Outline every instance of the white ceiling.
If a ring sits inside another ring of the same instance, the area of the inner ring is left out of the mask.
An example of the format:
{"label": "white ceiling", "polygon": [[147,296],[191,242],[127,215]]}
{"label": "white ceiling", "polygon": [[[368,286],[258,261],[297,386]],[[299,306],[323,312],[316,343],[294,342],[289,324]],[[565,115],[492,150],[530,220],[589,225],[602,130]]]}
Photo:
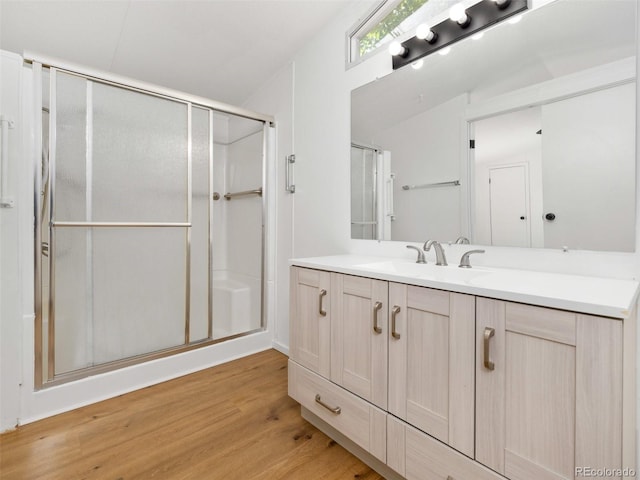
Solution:
{"label": "white ceiling", "polygon": [[280,69],[335,16],[350,3],[363,3],[365,11],[367,1],[357,0],[206,0],[194,1],[160,0],[56,1],[0,0],[0,48],[19,53],[29,50],[224,102],[239,105]]}

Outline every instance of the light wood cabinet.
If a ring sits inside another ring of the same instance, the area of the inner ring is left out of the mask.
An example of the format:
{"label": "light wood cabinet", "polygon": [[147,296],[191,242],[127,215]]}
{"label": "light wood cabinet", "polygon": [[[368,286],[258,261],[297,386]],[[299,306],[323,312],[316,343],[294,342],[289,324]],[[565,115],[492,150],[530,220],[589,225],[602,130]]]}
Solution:
{"label": "light wood cabinet", "polygon": [[501,476],[417,429],[391,416],[387,416],[387,464],[409,480],[504,480]]}
{"label": "light wood cabinet", "polygon": [[483,298],[477,298],[476,389],[476,460],[513,480],[556,480],[577,478],[576,468],[585,467],[594,468],[621,469],[622,463],[622,321]]}
{"label": "light wood cabinet", "polygon": [[290,357],[301,365],[327,378],[330,376],[331,321],[330,288],[330,272],[292,267],[290,273],[290,317],[293,321],[291,323],[291,340]]}
{"label": "light wood cabinet", "polygon": [[320,376],[313,373],[294,362],[289,361],[289,395],[314,414],[340,432],[349,437],[352,441],[383,462],[386,460],[386,412],[377,408],[370,403],[352,394]]}
{"label": "light wood cabinet", "polygon": [[387,405],[387,327],[387,315],[388,283],[383,281],[333,273],[331,277],[331,380],[350,391],[384,409]]}
{"label": "light wood cabinet", "polygon": [[615,474],[617,469],[636,469],[635,400],[636,311],[625,321],[343,274],[293,267],[291,273],[291,330],[290,395],[317,416],[408,480],[500,480],[576,480],[599,468]]}
{"label": "light wood cabinet", "polygon": [[474,371],[475,300],[473,296],[395,283],[389,283],[389,315],[391,319],[389,333],[389,412],[469,456],[474,456]]}

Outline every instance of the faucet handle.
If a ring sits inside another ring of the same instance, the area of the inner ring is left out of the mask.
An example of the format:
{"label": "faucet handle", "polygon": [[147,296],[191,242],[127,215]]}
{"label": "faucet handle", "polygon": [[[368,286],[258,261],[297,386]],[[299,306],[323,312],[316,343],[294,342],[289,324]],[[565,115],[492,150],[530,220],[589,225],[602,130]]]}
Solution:
{"label": "faucet handle", "polygon": [[471,254],[480,253],[485,253],[485,250],[471,250],[464,253],[461,258],[459,266],[461,268],[470,268],[472,267],[469,261],[469,258]]}
{"label": "faucet handle", "polygon": [[407,245],[406,248],[415,250],[419,253],[417,258],[416,263],[421,264],[427,264],[426,259],[423,251],[419,248],[411,245]]}

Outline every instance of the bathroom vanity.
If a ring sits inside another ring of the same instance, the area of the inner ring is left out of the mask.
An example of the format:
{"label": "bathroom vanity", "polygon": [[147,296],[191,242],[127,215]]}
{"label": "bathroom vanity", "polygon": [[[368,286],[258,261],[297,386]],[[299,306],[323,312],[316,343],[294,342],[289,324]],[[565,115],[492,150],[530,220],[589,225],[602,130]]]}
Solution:
{"label": "bathroom vanity", "polygon": [[460,480],[478,479],[553,480],[581,478],[602,469],[605,478],[620,478],[631,469],[636,471],[636,306],[638,282],[632,281],[481,267],[462,269],[452,266],[421,265],[405,260],[346,255],[293,260],[291,269],[289,395],[302,405],[304,416],[390,478]]}

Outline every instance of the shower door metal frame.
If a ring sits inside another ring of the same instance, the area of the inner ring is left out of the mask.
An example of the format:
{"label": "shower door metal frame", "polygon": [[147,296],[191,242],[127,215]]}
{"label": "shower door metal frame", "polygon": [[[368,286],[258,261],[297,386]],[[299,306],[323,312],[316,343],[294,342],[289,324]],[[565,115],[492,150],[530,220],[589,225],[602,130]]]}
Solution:
{"label": "shower door metal frame", "polygon": [[[266,327],[265,292],[267,286],[266,271],[267,257],[265,223],[267,216],[267,195],[262,195],[262,210],[260,327],[249,331],[213,340],[212,269],[213,247],[213,211],[212,206],[213,184],[213,111],[263,122],[262,171],[263,192],[267,193],[267,170],[268,128],[276,125],[273,117],[196,96],[111,74],[97,71],[42,56],[25,53],[24,60],[32,64],[33,82],[35,147],[34,152],[34,201],[35,237],[34,252],[35,354],[34,385],[36,389],[57,385],[89,376],[164,357],[263,331]],[[104,84],[185,104],[187,108],[187,222],[56,222],[54,217],[56,124],[55,85],[57,71],[83,78],[88,81]],[[55,285],[55,227],[82,227],[86,228],[115,227],[161,227],[186,228],[185,336],[184,344],[55,375],[55,307],[54,303]],[[192,107],[208,110],[209,130],[209,193],[208,208],[209,212],[208,247],[208,338],[190,343],[190,309],[192,198]],[[43,374],[43,331],[42,264],[44,255],[42,248],[42,217],[41,202],[47,201],[49,206],[49,271],[48,356],[46,378]],[[42,67],[50,68],[49,178],[49,187],[46,198],[41,199],[42,183]]]}

